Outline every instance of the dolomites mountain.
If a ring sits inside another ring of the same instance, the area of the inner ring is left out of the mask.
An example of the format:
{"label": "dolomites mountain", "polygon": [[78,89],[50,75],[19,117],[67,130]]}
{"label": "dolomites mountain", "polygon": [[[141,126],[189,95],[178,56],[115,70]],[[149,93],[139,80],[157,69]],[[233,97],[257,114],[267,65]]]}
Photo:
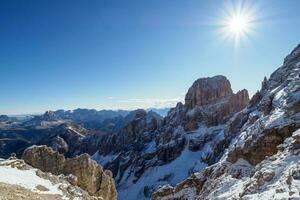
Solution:
{"label": "dolomites mountain", "polygon": [[300,164],[299,147],[300,109],[300,45],[291,52],[285,59],[283,65],[272,74],[269,79],[263,81],[261,90],[255,94],[247,108],[236,114],[230,120],[224,134],[228,141],[228,147],[222,150],[223,154],[219,161],[212,165],[192,175],[187,179],[173,187],[169,185],[163,186],[151,196],[154,200],[181,199],[191,200],[198,199],[300,199],[300,181],[299,183]]}
{"label": "dolomites mountain", "polygon": [[53,176],[64,176],[64,180],[83,193],[87,198],[96,197],[104,199],[137,200],[149,199],[160,200],[177,199],[184,200],[207,199],[300,199],[299,165],[300,139],[299,133],[300,123],[300,45],[285,58],[283,65],[268,78],[264,78],[261,88],[250,100],[246,88],[234,93],[228,79],[221,75],[199,79],[194,82],[187,92],[184,103],[180,102],[163,117],[154,112],[140,109],[131,112],[121,111],[99,111],[83,109],[72,111],[49,111],[42,115],[21,121],[5,116],[0,116],[0,157],[7,157],[12,153],[23,158],[25,162],[33,167],[49,173]]}
{"label": "dolomites mountain", "polygon": [[113,172],[117,185],[120,199],[149,199],[153,191],[161,184],[175,184],[185,179],[193,172],[200,170],[206,166],[212,164],[217,161],[222,152],[224,145],[227,145],[224,135],[227,121],[237,112],[243,109],[248,104],[249,99],[247,90],[242,90],[235,94],[233,92],[229,81],[223,76],[217,76],[210,78],[205,78],[197,80],[189,90],[186,96],[186,104],[178,103],[176,107],[171,109],[166,117],[163,119],[151,112],[140,111],[136,113],[134,120],[116,134],[111,134],[101,141],[97,153],[93,155],[93,158],[105,167]]}

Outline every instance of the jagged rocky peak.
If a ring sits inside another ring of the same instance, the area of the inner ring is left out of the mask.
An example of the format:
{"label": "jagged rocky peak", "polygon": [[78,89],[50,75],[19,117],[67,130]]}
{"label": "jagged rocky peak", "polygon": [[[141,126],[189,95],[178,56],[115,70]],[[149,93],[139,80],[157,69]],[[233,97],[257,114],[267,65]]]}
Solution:
{"label": "jagged rocky peak", "polygon": [[205,78],[201,78],[195,81],[191,87],[189,89],[185,97],[185,104],[188,108],[192,108],[196,106],[201,106],[206,105],[213,104],[222,99],[233,94],[229,80],[224,76],[220,75],[217,76]]}
{"label": "jagged rocky peak", "polygon": [[92,160],[88,154],[83,154],[79,156],[72,158],[65,158],[64,155],[60,154],[49,147],[44,145],[40,146],[33,146],[25,150],[22,157],[26,163],[45,172],[49,172],[56,175],[63,174],[69,177],[68,181],[72,184],[77,186],[88,192],[90,195],[98,197],[104,200],[117,200],[117,195],[116,187],[112,177],[112,173],[108,170],[104,171],[101,166],[97,164],[94,160]]}
{"label": "jagged rocky peak", "polygon": [[[134,148],[136,143],[144,143],[145,140],[149,140],[149,135],[144,133],[149,133],[154,131],[158,129],[162,126],[163,121],[162,117],[155,113],[151,111],[147,112],[143,109],[139,109],[131,112],[129,117],[132,118],[120,131],[105,136],[105,139],[102,139],[99,146],[99,152],[105,155],[111,153],[122,152],[125,148],[128,152],[128,150]],[[118,144],[117,146],[114,144]]]}
{"label": "jagged rocky peak", "polygon": [[[219,75],[213,77],[205,78],[201,78],[195,81],[188,91],[185,98],[185,102],[184,109],[180,108],[181,112],[186,112],[181,121],[185,121],[184,124],[185,130],[190,131],[198,129],[199,122],[208,126],[214,126],[219,124],[223,124],[235,113],[241,110],[247,106],[249,102],[249,98],[248,91],[245,89],[241,90],[234,94],[231,88],[231,85],[228,79],[224,76]],[[171,119],[171,121],[180,121],[180,120]],[[174,116],[174,111],[169,114]]]}
{"label": "jagged rocky peak", "polygon": [[141,134],[146,131],[153,131],[157,129],[161,126],[162,122],[162,117],[157,114],[157,113],[150,111],[148,112],[142,109],[137,109],[139,110],[133,111],[134,117],[120,132],[123,133],[128,134],[132,136],[132,134],[137,136],[137,135]]}

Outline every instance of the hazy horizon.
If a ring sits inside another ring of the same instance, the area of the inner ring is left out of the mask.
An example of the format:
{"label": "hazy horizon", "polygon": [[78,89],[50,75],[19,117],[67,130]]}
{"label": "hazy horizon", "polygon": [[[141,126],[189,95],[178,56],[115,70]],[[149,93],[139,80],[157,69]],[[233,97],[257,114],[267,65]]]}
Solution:
{"label": "hazy horizon", "polygon": [[69,111],[73,111],[79,109],[86,109],[90,110],[105,111],[103,110],[110,111],[133,111],[138,109],[151,110],[157,109],[160,110],[169,109],[172,107],[160,107],[162,108],[148,107],[150,108],[145,108],[129,109],[103,109],[87,108],[81,108],[67,109],[59,108],[61,109],[45,110],[40,112],[28,113],[20,113],[12,114],[0,113],[0,115],[6,115],[10,117],[20,116],[41,115],[48,111],[55,111],[60,110]]}

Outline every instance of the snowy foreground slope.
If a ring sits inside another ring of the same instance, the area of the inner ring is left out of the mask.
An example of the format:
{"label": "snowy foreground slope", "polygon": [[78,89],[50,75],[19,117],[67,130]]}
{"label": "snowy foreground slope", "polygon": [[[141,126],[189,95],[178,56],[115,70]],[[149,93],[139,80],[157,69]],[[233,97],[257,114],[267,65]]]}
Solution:
{"label": "snowy foreground slope", "polygon": [[[283,65],[272,74],[269,79],[265,79],[262,84],[262,89],[255,94],[247,107],[232,118],[229,126],[230,128],[225,130],[225,138],[230,138],[230,144],[224,151],[222,158],[216,163],[194,174],[174,187],[167,185],[163,186],[152,195],[152,199],[157,200],[164,200],[179,199],[184,200],[207,199],[259,199],[263,200],[276,199],[300,199],[300,86],[300,44],[285,59]],[[236,124],[240,124],[239,128],[236,129]]]}
{"label": "snowy foreground slope", "polygon": [[5,199],[22,200],[36,200],[40,199],[55,200],[92,200],[93,198],[89,196],[86,192],[77,187],[73,186],[65,180],[65,177],[61,176],[56,176],[46,173],[40,171],[26,164],[23,160],[13,159],[4,160],[0,159],[0,199],[7,200]]}

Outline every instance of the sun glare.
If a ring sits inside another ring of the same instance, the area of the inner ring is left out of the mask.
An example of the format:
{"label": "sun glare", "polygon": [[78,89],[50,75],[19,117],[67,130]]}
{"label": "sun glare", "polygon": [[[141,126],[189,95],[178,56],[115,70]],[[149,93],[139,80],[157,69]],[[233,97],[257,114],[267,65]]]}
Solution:
{"label": "sun glare", "polygon": [[240,16],[236,17],[235,17],[230,20],[228,25],[231,32],[235,34],[238,34],[242,32],[247,31],[247,21],[244,17]]}
{"label": "sun glare", "polygon": [[255,22],[257,18],[257,14],[254,8],[250,6],[245,3],[238,3],[238,4],[227,6],[224,10],[224,14],[223,19],[221,23],[221,35],[225,40],[229,40],[234,42],[235,46],[239,46],[239,45],[243,39],[244,40],[249,39],[254,33],[255,26]]}

